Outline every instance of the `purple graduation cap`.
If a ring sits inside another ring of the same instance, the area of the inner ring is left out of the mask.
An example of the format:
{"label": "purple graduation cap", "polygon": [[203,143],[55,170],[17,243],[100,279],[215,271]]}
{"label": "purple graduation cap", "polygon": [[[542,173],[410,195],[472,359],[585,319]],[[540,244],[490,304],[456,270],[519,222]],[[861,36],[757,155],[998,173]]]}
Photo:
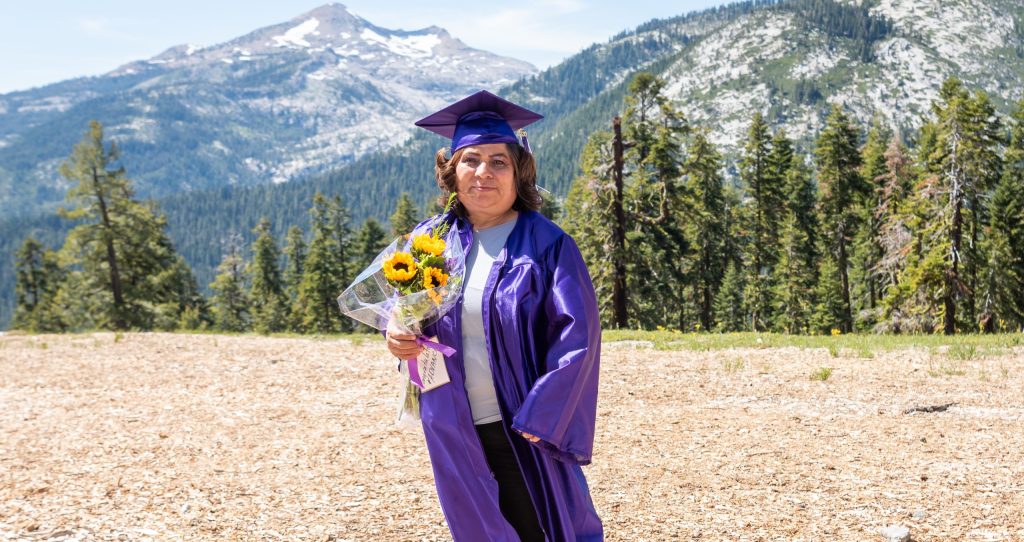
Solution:
{"label": "purple graduation cap", "polygon": [[517,143],[530,150],[524,133],[522,141],[515,135],[517,130],[543,118],[543,116],[515,104],[485,90],[481,90],[438,111],[416,122],[415,125],[451,139],[451,153],[471,145],[498,143]]}

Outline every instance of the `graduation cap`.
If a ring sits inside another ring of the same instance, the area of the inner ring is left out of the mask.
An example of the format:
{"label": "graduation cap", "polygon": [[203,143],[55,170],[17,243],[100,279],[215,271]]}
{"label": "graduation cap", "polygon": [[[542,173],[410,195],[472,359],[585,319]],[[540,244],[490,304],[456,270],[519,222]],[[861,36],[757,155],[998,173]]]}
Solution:
{"label": "graduation cap", "polygon": [[451,149],[452,153],[462,148],[473,145],[496,143],[512,143],[521,144],[529,152],[529,148],[524,131],[522,141],[516,136],[516,131],[544,117],[515,104],[485,90],[481,90],[415,122],[415,125],[452,140]]}

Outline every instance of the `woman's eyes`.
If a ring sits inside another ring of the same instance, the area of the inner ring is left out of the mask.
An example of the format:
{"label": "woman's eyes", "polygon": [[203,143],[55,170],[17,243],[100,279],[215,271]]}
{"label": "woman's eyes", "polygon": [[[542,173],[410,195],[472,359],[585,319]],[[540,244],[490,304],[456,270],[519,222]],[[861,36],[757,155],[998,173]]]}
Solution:
{"label": "woman's eyes", "polygon": [[[478,167],[481,161],[480,159],[471,157],[467,157],[462,160],[462,163],[474,168]],[[506,160],[498,158],[490,161],[490,166],[494,168],[505,168],[508,164]]]}

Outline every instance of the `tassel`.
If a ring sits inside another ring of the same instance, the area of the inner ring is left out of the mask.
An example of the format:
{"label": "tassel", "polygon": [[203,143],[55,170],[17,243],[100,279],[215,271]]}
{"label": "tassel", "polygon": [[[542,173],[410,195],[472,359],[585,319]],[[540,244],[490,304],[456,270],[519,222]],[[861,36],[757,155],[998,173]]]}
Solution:
{"label": "tassel", "polygon": [[518,134],[521,139],[521,145],[528,153],[533,154],[529,144],[526,131],[523,129],[519,129]]}

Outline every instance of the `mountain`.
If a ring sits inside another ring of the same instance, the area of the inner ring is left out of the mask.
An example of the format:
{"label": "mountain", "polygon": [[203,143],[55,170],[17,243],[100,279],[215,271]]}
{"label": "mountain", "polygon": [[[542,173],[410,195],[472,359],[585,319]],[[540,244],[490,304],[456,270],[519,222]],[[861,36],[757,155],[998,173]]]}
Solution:
{"label": "mountain", "polygon": [[123,162],[142,196],[158,198],[189,190],[283,182],[347,163],[365,154],[390,148],[406,139],[417,115],[440,107],[479,88],[495,88],[536,72],[531,64],[470,48],[437,26],[414,31],[389,30],[372,24],[337,4],[329,4],[295,18],[212,47],[177,46],[147,60],[128,63],[103,76],[75,79],[31,90],[0,95],[0,213],[23,216],[41,208],[51,210],[66,188],[56,169],[93,119],[100,120],[123,151]]}
{"label": "mountain", "polygon": [[[798,0],[742,17],[716,30],[675,59],[662,75],[668,82],[667,92],[696,123],[717,127],[711,139],[724,148],[733,148],[748,126],[751,110],[763,110],[792,137],[806,139],[816,136],[828,111],[822,103],[839,104],[867,125],[876,114],[897,133],[907,134],[917,129],[947,76],[957,76],[969,86],[986,90],[1005,112],[1010,102],[1023,98],[1024,76],[1022,5],[1018,0],[956,1],[920,0],[883,0],[858,6],[853,2],[834,12],[816,8],[825,3]],[[845,16],[846,24],[828,19]]]}
{"label": "mountain", "polygon": [[1024,96],[1024,4],[1017,0],[878,0],[874,1],[790,0],[745,2],[648,23],[581,52],[560,65],[512,85],[507,93],[542,112],[558,111],[532,134],[542,169],[555,191],[564,194],[576,172],[578,157],[587,133],[609,128],[611,117],[619,113],[629,77],[638,70],[649,70],[666,81],[665,93],[693,124],[709,128],[709,136],[729,161],[734,161],[754,111],[761,111],[774,128],[783,128],[806,151],[823,124],[831,104],[840,104],[866,127],[877,117],[902,137],[909,137],[930,113],[930,105],[945,78],[956,75],[970,87],[986,90],[1004,115]]}

